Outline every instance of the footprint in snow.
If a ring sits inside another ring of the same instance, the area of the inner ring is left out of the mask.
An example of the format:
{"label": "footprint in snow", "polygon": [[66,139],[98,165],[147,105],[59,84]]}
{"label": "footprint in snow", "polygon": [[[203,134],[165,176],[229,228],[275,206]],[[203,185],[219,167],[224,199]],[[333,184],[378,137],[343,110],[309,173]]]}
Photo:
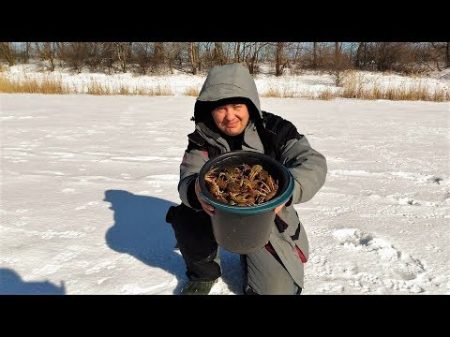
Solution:
{"label": "footprint in snow", "polygon": [[375,259],[379,260],[379,263],[385,266],[386,270],[390,270],[394,275],[402,280],[411,280],[416,278],[421,273],[425,271],[423,264],[419,259],[413,257],[409,254],[398,249],[388,241],[384,239],[375,237],[374,235],[367,233],[355,228],[344,228],[333,231],[334,238],[342,245],[347,248],[358,250],[365,254],[376,254]]}

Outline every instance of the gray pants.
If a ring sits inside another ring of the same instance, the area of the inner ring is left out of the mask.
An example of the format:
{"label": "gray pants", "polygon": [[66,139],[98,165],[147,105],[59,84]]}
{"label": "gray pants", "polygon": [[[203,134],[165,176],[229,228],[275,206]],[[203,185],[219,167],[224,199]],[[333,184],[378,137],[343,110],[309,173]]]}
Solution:
{"label": "gray pants", "polygon": [[244,291],[246,294],[273,295],[293,295],[300,294],[301,289],[294,281],[282,264],[267,250],[264,248],[252,253],[241,257],[241,261],[243,265],[245,274],[244,287]]}
{"label": "gray pants", "polygon": [[[167,214],[166,221],[172,224],[180,251],[186,264],[187,270],[186,274],[190,280],[215,280],[221,276],[221,271],[218,253],[218,246],[214,237],[209,216],[203,212],[196,212],[183,204],[179,206],[170,208]],[[298,294],[301,290],[294,282],[290,275],[283,266],[265,247],[255,252],[241,257],[243,264],[245,277],[244,282],[244,293],[249,294],[254,293],[263,295],[276,294]]]}

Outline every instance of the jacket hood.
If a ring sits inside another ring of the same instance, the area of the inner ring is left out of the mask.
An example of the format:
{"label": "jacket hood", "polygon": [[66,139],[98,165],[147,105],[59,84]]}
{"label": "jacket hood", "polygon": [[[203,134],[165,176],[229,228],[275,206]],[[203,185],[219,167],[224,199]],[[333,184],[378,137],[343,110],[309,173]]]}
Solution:
{"label": "jacket hood", "polygon": [[210,116],[210,112],[216,107],[223,104],[229,104],[235,102],[245,102],[248,106],[251,116],[262,118],[262,114],[261,110],[259,97],[255,83],[247,68],[241,64],[228,64],[226,65],[213,67],[209,72],[197,99],[194,110],[194,116],[196,123]]}

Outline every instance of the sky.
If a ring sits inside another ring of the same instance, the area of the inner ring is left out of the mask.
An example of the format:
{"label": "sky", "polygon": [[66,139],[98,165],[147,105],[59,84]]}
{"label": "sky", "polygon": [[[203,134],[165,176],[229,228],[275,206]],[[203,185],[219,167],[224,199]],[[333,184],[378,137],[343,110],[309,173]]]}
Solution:
{"label": "sky", "polygon": [[[154,97],[142,96],[120,96],[0,94],[1,125],[0,294],[178,294],[186,279],[183,260],[175,246],[173,231],[164,219],[167,208],[180,202],[177,190],[180,163],[187,144],[187,134],[193,131],[192,112],[196,98],[180,95]],[[305,135],[314,148],[326,156],[329,169],[325,185],[312,200],[295,206],[308,235],[310,244],[310,259],[305,265],[305,286],[302,294],[450,294],[450,252],[449,103],[386,101],[367,101],[340,99],[325,101],[294,98],[261,98],[262,108],[288,119]],[[211,291],[213,295],[241,295],[242,273],[237,254],[221,250],[222,275]]]}

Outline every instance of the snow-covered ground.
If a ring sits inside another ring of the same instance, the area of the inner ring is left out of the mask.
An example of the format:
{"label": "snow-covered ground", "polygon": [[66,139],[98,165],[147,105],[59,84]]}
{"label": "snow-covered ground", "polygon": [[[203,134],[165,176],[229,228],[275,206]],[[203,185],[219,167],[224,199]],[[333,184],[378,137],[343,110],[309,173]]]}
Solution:
{"label": "snow-covered ground", "polygon": [[[185,279],[183,261],[178,251],[174,249],[175,241],[171,228],[165,221],[165,213],[169,206],[180,202],[177,191],[180,162],[187,143],[186,135],[194,129],[191,117],[195,98],[186,96],[171,97],[0,94],[1,132],[0,294],[177,294]],[[311,255],[307,263],[304,294],[330,293],[335,294],[450,294],[450,213],[449,140],[450,103],[339,100],[327,101],[263,98],[261,106],[290,120],[306,135],[313,146],[328,158],[329,172],[325,185],[311,201],[295,206],[310,237]],[[241,273],[238,255],[222,251],[223,276],[213,289],[212,294],[241,294]]]}

